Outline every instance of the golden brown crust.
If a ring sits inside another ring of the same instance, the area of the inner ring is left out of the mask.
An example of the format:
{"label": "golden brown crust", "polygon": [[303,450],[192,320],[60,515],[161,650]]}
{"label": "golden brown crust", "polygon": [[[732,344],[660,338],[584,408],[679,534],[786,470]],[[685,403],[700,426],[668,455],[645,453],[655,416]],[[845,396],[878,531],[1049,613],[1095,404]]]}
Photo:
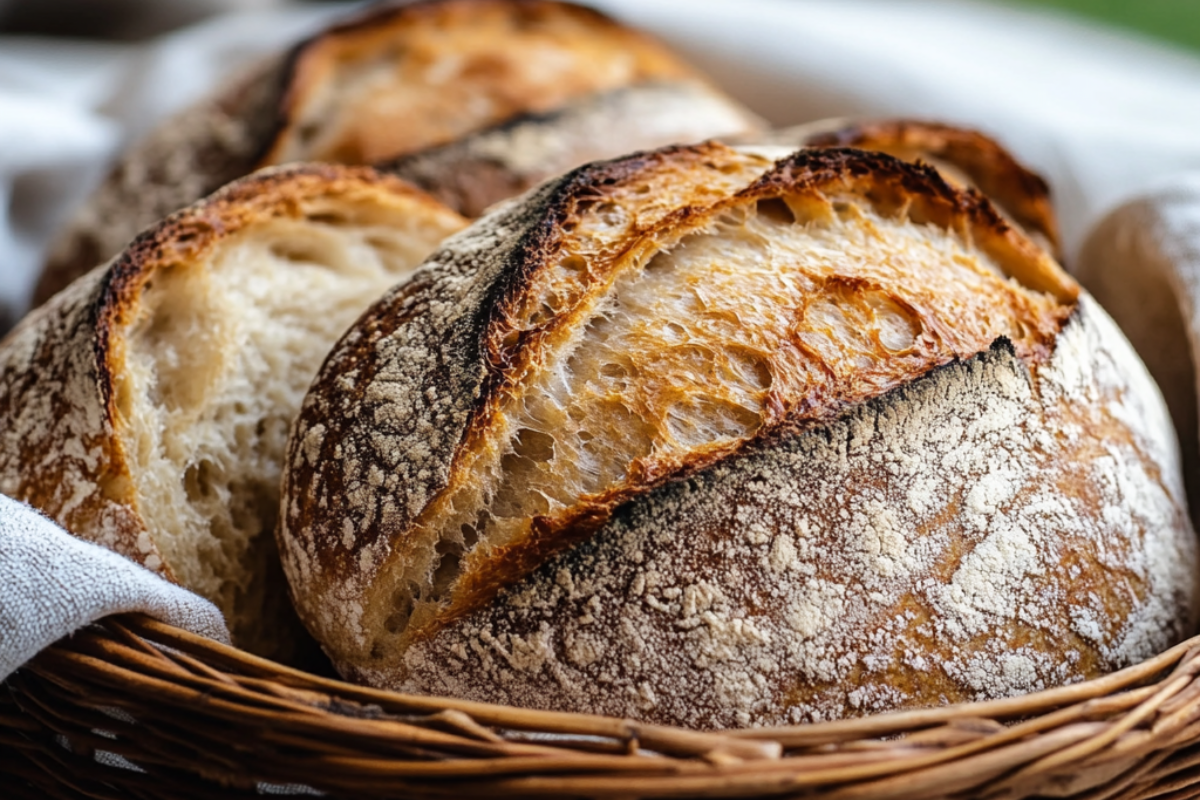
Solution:
{"label": "golden brown crust", "polygon": [[[334,350],[307,397],[289,445],[279,543],[301,615],[345,675],[376,685],[562,710],[595,711],[700,727],[777,723],[1012,694],[1085,678],[1136,661],[1189,631],[1197,619],[1196,547],[1184,515],[1177,460],[1160,400],[1119,332],[1061,269],[972,190],[952,189],[935,169],[856,149],[807,149],[777,162],[708,142],[584,166],[493,212],[445,244],[418,275],[372,308]],[[681,425],[694,398],[718,404],[717,435]],[[594,454],[616,451],[616,470]]]}
{"label": "golden brown crust", "polygon": [[[352,163],[372,163],[440,144],[522,113],[546,111],[578,96],[652,79],[699,78],[698,74],[650,37],[625,27],[593,9],[549,0],[427,0],[417,3],[380,5],[297,46],[291,54],[291,77],[280,103],[277,131],[263,157],[263,164],[294,159],[305,117],[324,87],[338,75],[392,51],[404,54],[391,68],[422,92],[403,105],[363,96],[355,113],[347,115],[339,135],[304,150],[304,158]],[[429,75],[445,61],[453,60],[453,80]],[[556,57],[556,63],[539,63],[543,53]]]}
{"label": "golden brown crust", "polygon": [[34,294],[36,306],[125,245],[140,229],[259,167],[295,161],[327,161],[356,164],[373,163],[441,144],[523,113],[543,112],[588,94],[655,79],[685,79],[703,83],[704,79],[660,44],[592,10],[549,0],[431,0],[409,4],[383,3],[314,36],[248,73],[215,95],[169,119],[125,155],[53,247]]}
{"label": "golden brown crust", "polygon": [[977,188],[998,206],[1029,235],[1049,250],[1056,258],[1061,257],[1058,226],[1051,202],[1049,187],[1041,177],[1021,164],[995,140],[980,132],[939,123],[907,119],[816,122],[755,137],[754,141],[798,147],[851,147],[882,152],[907,161],[925,160],[942,169],[948,176],[965,178],[965,182]]}

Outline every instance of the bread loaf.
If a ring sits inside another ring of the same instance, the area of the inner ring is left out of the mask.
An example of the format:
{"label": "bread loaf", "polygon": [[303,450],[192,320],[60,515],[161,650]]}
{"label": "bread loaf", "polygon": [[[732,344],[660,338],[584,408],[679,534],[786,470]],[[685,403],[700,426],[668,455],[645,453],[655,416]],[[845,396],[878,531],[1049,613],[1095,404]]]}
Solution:
{"label": "bread loaf", "polygon": [[1060,256],[1058,226],[1051,202],[1049,188],[1042,178],[1022,165],[996,141],[977,131],[944,124],[907,119],[847,120],[832,119],[750,136],[747,141],[791,147],[848,147],[883,152],[909,162],[923,161],[936,167],[945,179],[955,186],[976,188],[989,198],[1008,221],[1055,256]]}
{"label": "bread loaf", "polygon": [[1096,223],[1082,245],[1074,273],[1118,323],[1160,387],[1174,423],[1181,450],[1189,504],[1194,524],[1200,513],[1200,423],[1198,419],[1196,358],[1200,350],[1200,244],[1200,180],[1188,177],[1122,204]]}
{"label": "bread loaf", "polygon": [[[613,157],[638,147],[754,130],[760,121],[734,101],[707,87],[706,80],[659,43],[588,8],[547,0],[428,0],[416,3],[381,3],[306,40],[162,124],[126,153],[52,247],[34,297],[37,305],[92,267],[116,254],[138,230],[259,167],[297,161],[370,164],[434,148],[523,115],[544,113],[595,94],[658,80],[703,95],[703,102],[675,124],[660,113],[643,120],[622,116],[620,128],[607,127],[608,140],[598,140],[593,131],[565,125],[554,144],[554,156],[574,166],[596,157]],[[579,157],[571,157],[571,136],[581,136]]]}
{"label": "bread loaf", "polygon": [[1178,454],[1161,397],[1116,327],[1046,253],[1009,225],[979,194],[950,188],[933,169],[854,149],[806,150],[776,162],[711,143],[645,153],[581,168],[497,209],[444,244],[421,269],[375,304],[334,348],[305,400],[288,446],[278,538],[300,616],[345,676],[381,687],[702,727],[789,723],[1015,694],[1093,677],[1144,658],[1195,630],[1197,553],[1180,486]]}
{"label": "bread loaf", "polygon": [[402,177],[466,216],[477,217],[496,202],[519,194],[548,178],[590,161],[677,143],[689,143],[746,131],[756,124],[742,108],[732,105],[726,97],[697,81],[653,81],[584,96],[551,111],[524,115],[445,144],[378,165],[380,169]]}
{"label": "bread loaf", "polygon": [[315,167],[280,168],[244,179],[149,229],[110,265],[93,271],[31,315],[0,344],[0,492],[34,505],[79,537],[100,543],[213,600],[229,620],[235,643],[258,653],[287,659],[303,634],[288,604],[272,536],[278,507],[280,469],[287,433],[301,399],[328,348],[367,305],[432,251],[441,238],[466,224],[459,216],[400,181],[363,168]]}

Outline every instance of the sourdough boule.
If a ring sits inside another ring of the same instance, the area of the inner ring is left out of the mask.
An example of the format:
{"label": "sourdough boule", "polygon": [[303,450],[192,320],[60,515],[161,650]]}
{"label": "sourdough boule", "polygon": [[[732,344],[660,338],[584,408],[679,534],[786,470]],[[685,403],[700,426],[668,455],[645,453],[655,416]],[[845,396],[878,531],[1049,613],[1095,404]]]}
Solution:
{"label": "sourdough boule", "polygon": [[280,168],[246,178],[148,229],[109,265],[97,268],[28,316],[0,345],[0,492],[35,506],[77,536],[102,544],[212,600],[226,616],[236,645],[286,660],[301,643],[274,546],[281,463],[289,425],[325,353],[364,309],[466,221],[409,185],[369,169],[317,165]]}
{"label": "sourdough boule", "polygon": [[299,614],[345,676],[380,687],[701,727],[790,723],[1016,694],[1090,678],[1145,658],[1194,631],[1197,553],[1180,485],[1178,455],[1161,397],[1120,332],[1049,256],[1005,221],[980,194],[949,187],[935,170],[880,154],[839,148],[802,151],[778,161],[711,143],[645,153],[581,168],[497,209],[448,241],[408,280],[375,304],[336,346],[310,389],[289,442],[278,536]]}

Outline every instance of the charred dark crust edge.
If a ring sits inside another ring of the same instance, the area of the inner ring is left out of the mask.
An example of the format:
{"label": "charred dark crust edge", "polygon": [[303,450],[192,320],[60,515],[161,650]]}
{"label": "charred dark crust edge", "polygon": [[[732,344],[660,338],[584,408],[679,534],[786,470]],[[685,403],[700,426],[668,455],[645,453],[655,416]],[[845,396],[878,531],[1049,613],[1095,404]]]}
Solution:
{"label": "charred dark crust edge", "polygon": [[850,147],[831,147],[826,149],[801,150],[776,162],[774,169],[742,192],[741,197],[756,197],[779,192],[794,192],[820,188],[846,179],[866,179],[893,184],[915,197],[941,205],[948,211],[964,215],[971,223],[991,229],[1002,236],[1012,229],[985,196],[973,189],[959,190],[952,187],[934,167],[923,163],[909,163],[884,153]]}

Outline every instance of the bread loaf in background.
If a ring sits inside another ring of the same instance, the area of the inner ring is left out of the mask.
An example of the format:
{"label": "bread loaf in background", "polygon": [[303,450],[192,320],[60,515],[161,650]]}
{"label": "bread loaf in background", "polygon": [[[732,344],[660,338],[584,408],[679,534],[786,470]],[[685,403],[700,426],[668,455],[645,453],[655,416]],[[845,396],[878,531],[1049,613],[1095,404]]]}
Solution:
{"label": "bread loaf in background", "polygon": [[308,641],[289,604],[274,545],[281,462],[289,427],[305,391],[329,348],[369,303],[406,274],[465,220],[403,182],[365,168],[311,166],[279,168],[245,178],[145,231],[112,264],[96,269],[30,315],[0,345],[0,492],[37,507],[75,535],[104,545],[212,600],[227,617],[235,644],[256,653],[291,661]]}
{"label": "bread loaf in background", "polygon": [[375,304],[334,348],[305,400],[287,449],[279,535],[283,563],[301,617],[345,676],[380,687],[701,727],[790,723],[1017,694],[1089,678],[1144,659],[1195,630],[1197,616],[1197,551],[1179,480],[1178,451],[1160,395],[1121,333],[1050,257],[975,193],[952,188],[931,168],[851,149],[806,150],[778,161],[711,143],[640,154],[581,168],[497,209],[443,244],[422,269]]}
{"label": "bread loaf in background", "polygon": [[972,187],[986,195],[1009,222],[1019,227],[1023,233],[1057,257],[1061,257],[1058,225],[1051,201],[1049,187],[1043,179],[1020,163],[997,141],[978,131],[935,122],[900,118],[858,120],[830,119],[744,137],[749,142],[797,148],[849,147],[886,153],[909,162],[923,161],[936,167],[944,179],[959,188]]}
{"label": "bread loaf in background", "polygon": [[675,101],[671,115],[651,110],[645,118],[625,114],[599,138],[593,130],[566,124],[550,137],[551,169],[524,165],[517,175],[537,173],[536,180],[596,158],[617,156],[635,149],[754,131],[761,122],[659,43],[592,10],[551,0],[427,0],[415,3],[380,3],[304,41],[163,123],[124,155],[52,246],[33,301],[38,305],[86,271],[116,254],[141,228],[263,166],[299,161],[371,164],[440,147],[469,135],[530,114],[542,114],[620,89],[654,83],[658,92],[690,93],[700,99],[685,113]]}
{"label": "bread loaf in background", "polygon": [[381,168],[419,186],[467,217],[478,217],[495,202],[518,195],[547,179],[587,162],[677,143],[693,143],[754,126],[747,113],[710,87],[694,81],[667,80],[646,82],[583,96],[550,111],[527,114],[465,136],[453,142],[376,165]]}
{"label": "bread loaf in background", "polygon": [[1174,183],[1120,205],[1098,222],[1083,244],[1073,272],[1121,326],[1159,386],[1170,411],[1180,443],[1189,503],[1194,523],[1200,511],[1200,428],[1198,424],[1196,360],[1200,345],[1200,178],[1184,176]]}

